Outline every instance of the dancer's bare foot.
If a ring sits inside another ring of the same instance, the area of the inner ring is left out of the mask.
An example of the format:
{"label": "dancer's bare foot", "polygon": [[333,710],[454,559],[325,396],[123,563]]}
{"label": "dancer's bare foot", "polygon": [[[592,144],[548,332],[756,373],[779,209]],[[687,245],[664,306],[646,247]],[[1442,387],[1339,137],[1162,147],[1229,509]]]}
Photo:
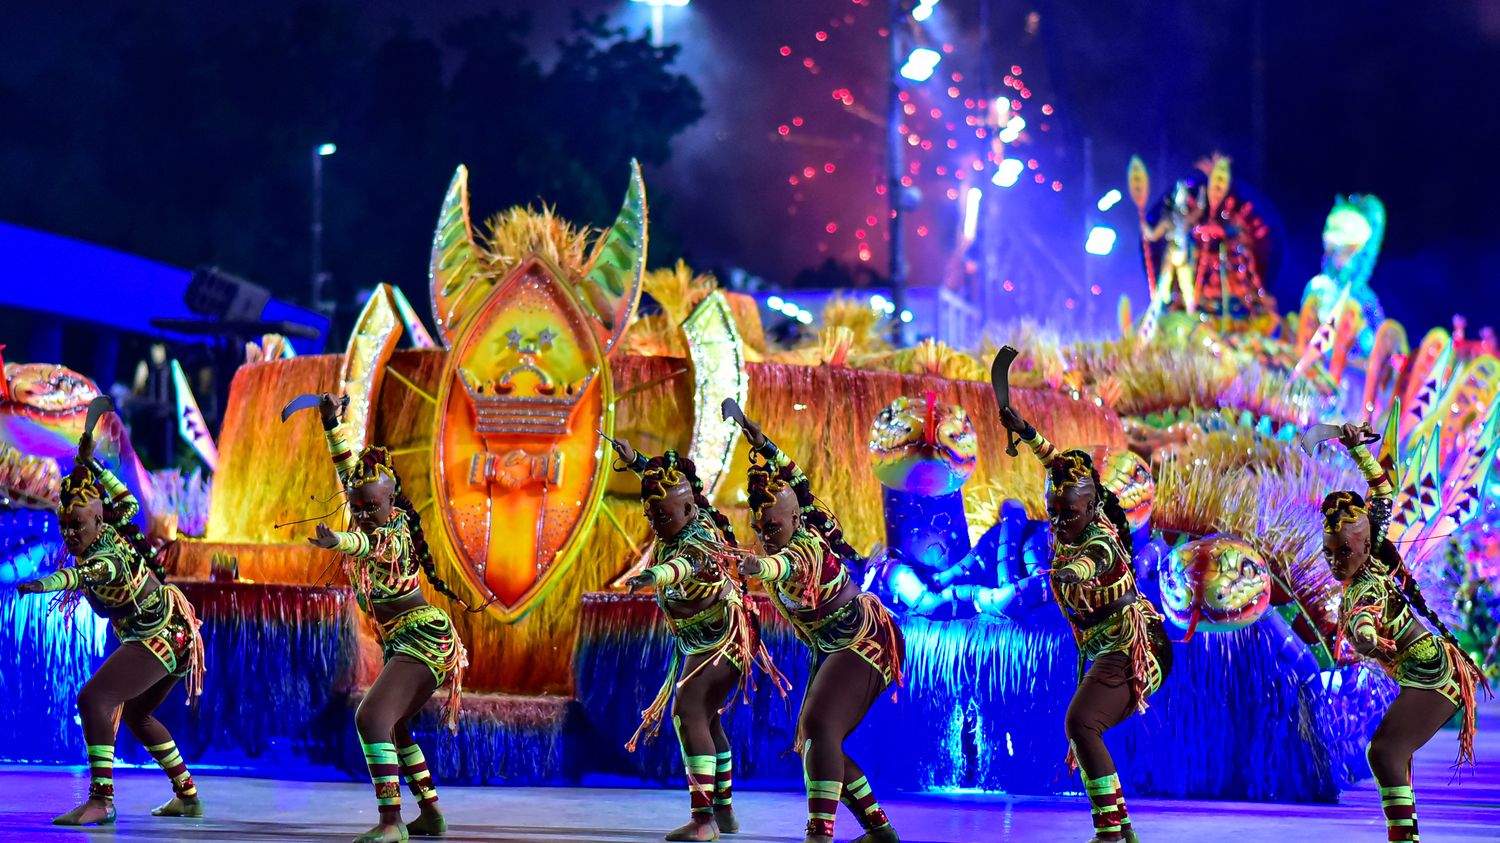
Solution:
{"label": "dancer's bare foot", "polygon": [[161,805],[151,810],[152,815],[162,817],[185,817],[198,818],[204,816],[204,807],[201,799],[196,797],[176,797]]}
{"label": "dancer's bare foot", "polygon": [[354,839],[354,843],[404,843],[410,839],[406,828],[399,820],[394,823],[381,822],[365,833]]}
{"label": "dancer's bare foot", "polygon": [[66,813],[56,817],[52,821],[54,825],[69,826],[100,825],[112,824],[116,818],[116,810],[112,800],[100,797],[91,797],[85,802]]}
{"label": "dancer's bare foot", "polygon": [[740,824],[731,805],[721,807],[715,807],[713,811],[714,819],[721,833],[732,834],[740,832]]}
{"label": "dancer's bare foot", "polygon": [[694,820],[668,833],[663,839],[670,841],[713,841],[719,839],[719,829],[712,815],[707,815],[706,821],[700,822],[695,814]]}
{"label": "dancer's bare foot", "polygon": [[436,806],[422,805],[419,817],[406,825],[408,833],[412,836],[436,837],[445,835],[448,829],[445,817]]}
{"label": "dancer's bare foot", "polygon": [[900,843],[900,839],[893,827],[889,825],[877,829],[869,831],[852,841],[852,843]]}

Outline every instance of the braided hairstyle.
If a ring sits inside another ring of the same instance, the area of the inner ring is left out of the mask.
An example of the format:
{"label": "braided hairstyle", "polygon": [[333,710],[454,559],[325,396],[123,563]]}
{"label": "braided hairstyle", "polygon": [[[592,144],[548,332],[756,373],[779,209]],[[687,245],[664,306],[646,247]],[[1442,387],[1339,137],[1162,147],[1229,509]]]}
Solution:
{"label": "braided hairstyle", "polygon": [[754,517],[758,519],[774,504],[777,495],[782,489],[791,488],[796,498],[800,513],[808,526],[823,537],[838,556],[845,561],[863,563],[863,557],[847,542],[835,517],[812,493],[810,482],[804,474],[799,475],[790,463],[776,471],[768,462],[752,462],[748,472],[748,502]]}
{"label": "braided hairstyle", "polygon": [[1086,480],[1092,483],[1097,499],[1101,504],[1103,513],[1113,525],[1123,548],[1133,568],[1134,547],[1132,533],[1127,516],[1117,495],[1103,483],[1090,453],[1079,449],[1072,449],[1059,453],[1047,465],[1050,483],[1056,488],[1080,484]]}
{"label": "braided hairstyle", "polygon": [[675,451],[669,450],[660,456],[649,459],[641,475],[641,501],[646,504],[665,499],[670,490],[685,483],[691,487],[694,504],[703,512],[709,514],[727,544],[731,546],[738,546],[730,521],[708,501],[704,492],[705,487],[697,473],[695,464],[689,459],[681,456]]}
{"label": "braided hairstyle", "polygon": [[67,510],[96,499],[100,501],[104,523],[113,528],[134,550],[143,564],[162,582],[166,581],[165,565],[160,555],[147,539],[138,526],[127,518],[124,509],[113,504],[91,468],[79,463],[62,482],[60,490],[60,510]]}
{"label": "braided hairstyle", "polygon": [[1370,523],[1372,548],[1368,563],[1379,576],[1388,577],[1396,582],[1404,599],[1449,643],[1459,652],[1467,663],[1477,671],[1478,667],[1453,633],[1427,603],[1415,578],[1394,544],[1384,536],[1390,508],[1389,499],[1377,498],[1367,503],[1359,494],[1351,491],[1336,491],[1326,496],[1320,508],[1324,521],[1324,532],[1336,533],[1346,525],[1367,517]]}
{"label": "braided hairstyle", "polygon": [[349,480],[349,487],[353,489],[376,481],[383,475],[389,477],[394,485],[392,504],[406,515],[411,541],[412,556],[419,564],[426,578],[436,591],[457,603],[468,612],[481,612],[494,600],[474,608],[450,587],[439,575],[416,507],[402,489],[400,479],[388,450],[381,446],[368,446],[360,454],[359,461],[352,471]]}

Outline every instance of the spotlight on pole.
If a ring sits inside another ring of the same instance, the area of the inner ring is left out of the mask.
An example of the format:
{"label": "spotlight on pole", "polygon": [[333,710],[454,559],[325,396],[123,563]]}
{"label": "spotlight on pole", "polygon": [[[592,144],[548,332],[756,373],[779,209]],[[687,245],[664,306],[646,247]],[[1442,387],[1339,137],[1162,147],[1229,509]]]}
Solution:
{"label": "spotlight on pole", "polygon": [[1105,256],[1110,254],[1117,239],[1117,233],[1111,228],[1104,226],[1094,226],[1090,231],[1084,248],[1090,255]]}
{"label": "spotlight on pole", "polygon": [[941,59],[941,54],[929,48],[920,47],[912,50],[899,72],[904,78],[916,82],[922,82],[930,78]]}
{"label": "spotlight on pole", "polygon": [[332,143],[322,143],[317,149],[317,155],[325,157],[335,154],[337,150],[336,144]]}
{"label": "spotlight on pole", "polygon": [[650,7],[652,24],[651,30],[652,34],[652,46],[659,47],[664,45],[665,7],[687,7],[691,0],[631,0],[631,2],[643,4]]}

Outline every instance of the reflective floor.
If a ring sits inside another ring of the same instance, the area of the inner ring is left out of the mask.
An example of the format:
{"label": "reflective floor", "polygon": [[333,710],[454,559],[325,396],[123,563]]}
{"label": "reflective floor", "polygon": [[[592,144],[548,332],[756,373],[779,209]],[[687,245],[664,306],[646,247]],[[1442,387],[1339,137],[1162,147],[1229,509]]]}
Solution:
{"label": "reflective floor", "polygon": [[[151,818],[149,808],[171,796],[164,776],[149,770],[121,770],[117,778],[119,821],[111,828],[88,830],[54,828],[49,819],[80,801],[88,781],[82,771],[0,766],[0,840],[345,841],[374,823],[374,808],[368,784],[295,782],[196,774],[210,814],[200,821]],[[565,788],[445,788],[440,801],[453,826],[446,840],[545,843],[651,841],[685,819],[685,795],[679,791]],[[1370,783],[1346,793],[1340,805],[1326,806],[1135,799],[1129,804],[1142,838],[1150,843],[1198,843],[1215,840],[1340,843],[1385,840],[1376,791]],[[915,795],[882,802],[907,843],[971,843],[975,841],[1086,841],[1090,836],[1087,809],[1082,799]],[[1456,742],[1452,732],[1441,733],[1419,755],[1414,768],[1423,841],[1500,840],[1500,709],[1492,704],[1484,710],[1478,747],[1480,767],[1460,784],[1448,784]],[[723,839],[745,843],[801,840],[803,802],[796,793],[741,792],[735,800],[745,831]],[[845,813],[839,820],[840,842],[859,835],[858,825]]]}

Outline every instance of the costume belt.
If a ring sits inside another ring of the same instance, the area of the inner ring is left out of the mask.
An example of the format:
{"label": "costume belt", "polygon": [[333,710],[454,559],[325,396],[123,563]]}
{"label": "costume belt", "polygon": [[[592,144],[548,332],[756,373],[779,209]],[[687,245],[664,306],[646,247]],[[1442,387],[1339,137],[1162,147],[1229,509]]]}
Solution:
{"label": "costume belt", "polygon": [[447,619],[446,613],[441,609],[430,604],[425,604],[406,611],[380,625],[380,631],[382,639],[388,639],[396,637],[409,628],[439,618]]}
{"label": "costume belt", "polygon": [[1106,621],[1116,613],[1139,601],[1139,593],[1132,589],[1119,597],[1102,606],[1084,613],[1069,613],[1069,618],[1079,630],[1086,631]]}

